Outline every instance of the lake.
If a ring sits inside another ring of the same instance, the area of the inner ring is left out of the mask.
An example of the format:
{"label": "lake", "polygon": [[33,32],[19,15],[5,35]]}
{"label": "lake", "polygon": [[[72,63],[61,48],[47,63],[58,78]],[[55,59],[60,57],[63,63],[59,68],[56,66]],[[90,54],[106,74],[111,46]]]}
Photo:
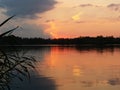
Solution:
{"label": "lake", "polygon": [[28,80],[25,78],[23,82],[21,82],[17,79],[15,79],[10,83],[11,87],[12,90],[119,90],[120,88],[120,48],[108,47],[104,48],[104,47],[99,48],[87,47],[64,46],[37,46],[35,47],[25,47],[21,49],[26,52],[27,52],[27,54],[35,56],[37,61],[35,64],[35,70],[31,70],[31,78],[32,79]]}

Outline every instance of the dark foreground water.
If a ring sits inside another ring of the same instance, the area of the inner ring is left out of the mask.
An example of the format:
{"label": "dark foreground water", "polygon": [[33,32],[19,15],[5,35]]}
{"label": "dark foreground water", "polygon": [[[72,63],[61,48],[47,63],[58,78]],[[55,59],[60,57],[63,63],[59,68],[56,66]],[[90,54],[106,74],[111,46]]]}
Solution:
{"label": "dark foreground water", "polygon": [[31,55],[33,55],[36,57],[37,61],[35,65],[36,69],[37,70],[31,70],[31,80],[29,81],[25,78],[23,82],[21,82],[17,79],[14,79],[11,83],[11,89],[14,90],[120,90],[120,48],[94,48],[85,48],[81,47],[81,48],[76,47],[72,47],[54,46],[50,47],[48,46],[44,47],[40,46],[42,47],[29,47],[31,48],[26,47],[22,48],[23,50],[24,51]]}

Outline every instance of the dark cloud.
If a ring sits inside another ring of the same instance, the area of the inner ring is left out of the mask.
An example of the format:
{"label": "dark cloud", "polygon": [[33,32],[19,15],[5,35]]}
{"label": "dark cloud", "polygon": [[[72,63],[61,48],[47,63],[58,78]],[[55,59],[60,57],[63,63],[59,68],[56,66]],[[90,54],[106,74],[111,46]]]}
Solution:
{"label": "dark cloud", "polygon": [[109,4],[107,7],[115,11],[120,11],[120,4],[116,4],[112,3],[114,4]]}
{"label": "dark cloud", "polygon": [[91,4],[81,4],[80,7],[90,7],[94,5]]}
{"label": "dark cloud", "polygon": [[16,14],[20,16],[21,17],[26,17],[33,18],[37,17],[36,14],[45,12],[46,11],[53,9],[55,4],[58,3],[54,0],[0,0],[0,7],[5,9],[8,10],[4,13],[9,16],[10,16],[14,14]]}
{"label": "dark cloud", "polygon": [[51,20],[47,20],[45,21],[46,23],[53,22],[56,20],[52,19]]}
{"label": "dark cloud", "polygon": [[80,4],[79,7],[99,7],[97,5],[89,4]]}
{"label": "dark cloud", "polygon": [[79,7],[83,8],[96,7],[102,7],[100,6],[91,4],[87,3],[89,4],[81,4],[77,6],[72,7],[74,8],[78,8]]}

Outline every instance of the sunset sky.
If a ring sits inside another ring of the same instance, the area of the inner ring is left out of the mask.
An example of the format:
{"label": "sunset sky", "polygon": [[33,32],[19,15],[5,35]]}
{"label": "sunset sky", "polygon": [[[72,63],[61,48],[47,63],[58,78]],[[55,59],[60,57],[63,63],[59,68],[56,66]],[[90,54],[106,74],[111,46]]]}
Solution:
{"label": "sunset sky", "polygon": [[70,38],[82,36],[96,36],[101,35],[106,36],[110,36],[112,35],[118,37],[120,36],[120,0],[18,0],[0,0],[0,22],[1,22],[8,17],[14,14],[18,15],[17,16],[5,26],[4,26],[0,32],[4,32],[4,30],[11,28],[18,25],[22,27],[14,33],[15,35],[25,37],[35,37],[50,38],[48,37],[55,38]]}

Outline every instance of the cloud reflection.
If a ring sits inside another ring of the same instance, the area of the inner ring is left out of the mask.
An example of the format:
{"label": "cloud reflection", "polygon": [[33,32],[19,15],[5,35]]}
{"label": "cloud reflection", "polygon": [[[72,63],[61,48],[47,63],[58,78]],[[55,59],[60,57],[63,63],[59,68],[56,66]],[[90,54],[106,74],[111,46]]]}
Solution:
{"label": "cloud reflection", "polygon": [[73,66],[73,75],[78,77],[82,75],[82,71],[81,71],[79,66]]}

